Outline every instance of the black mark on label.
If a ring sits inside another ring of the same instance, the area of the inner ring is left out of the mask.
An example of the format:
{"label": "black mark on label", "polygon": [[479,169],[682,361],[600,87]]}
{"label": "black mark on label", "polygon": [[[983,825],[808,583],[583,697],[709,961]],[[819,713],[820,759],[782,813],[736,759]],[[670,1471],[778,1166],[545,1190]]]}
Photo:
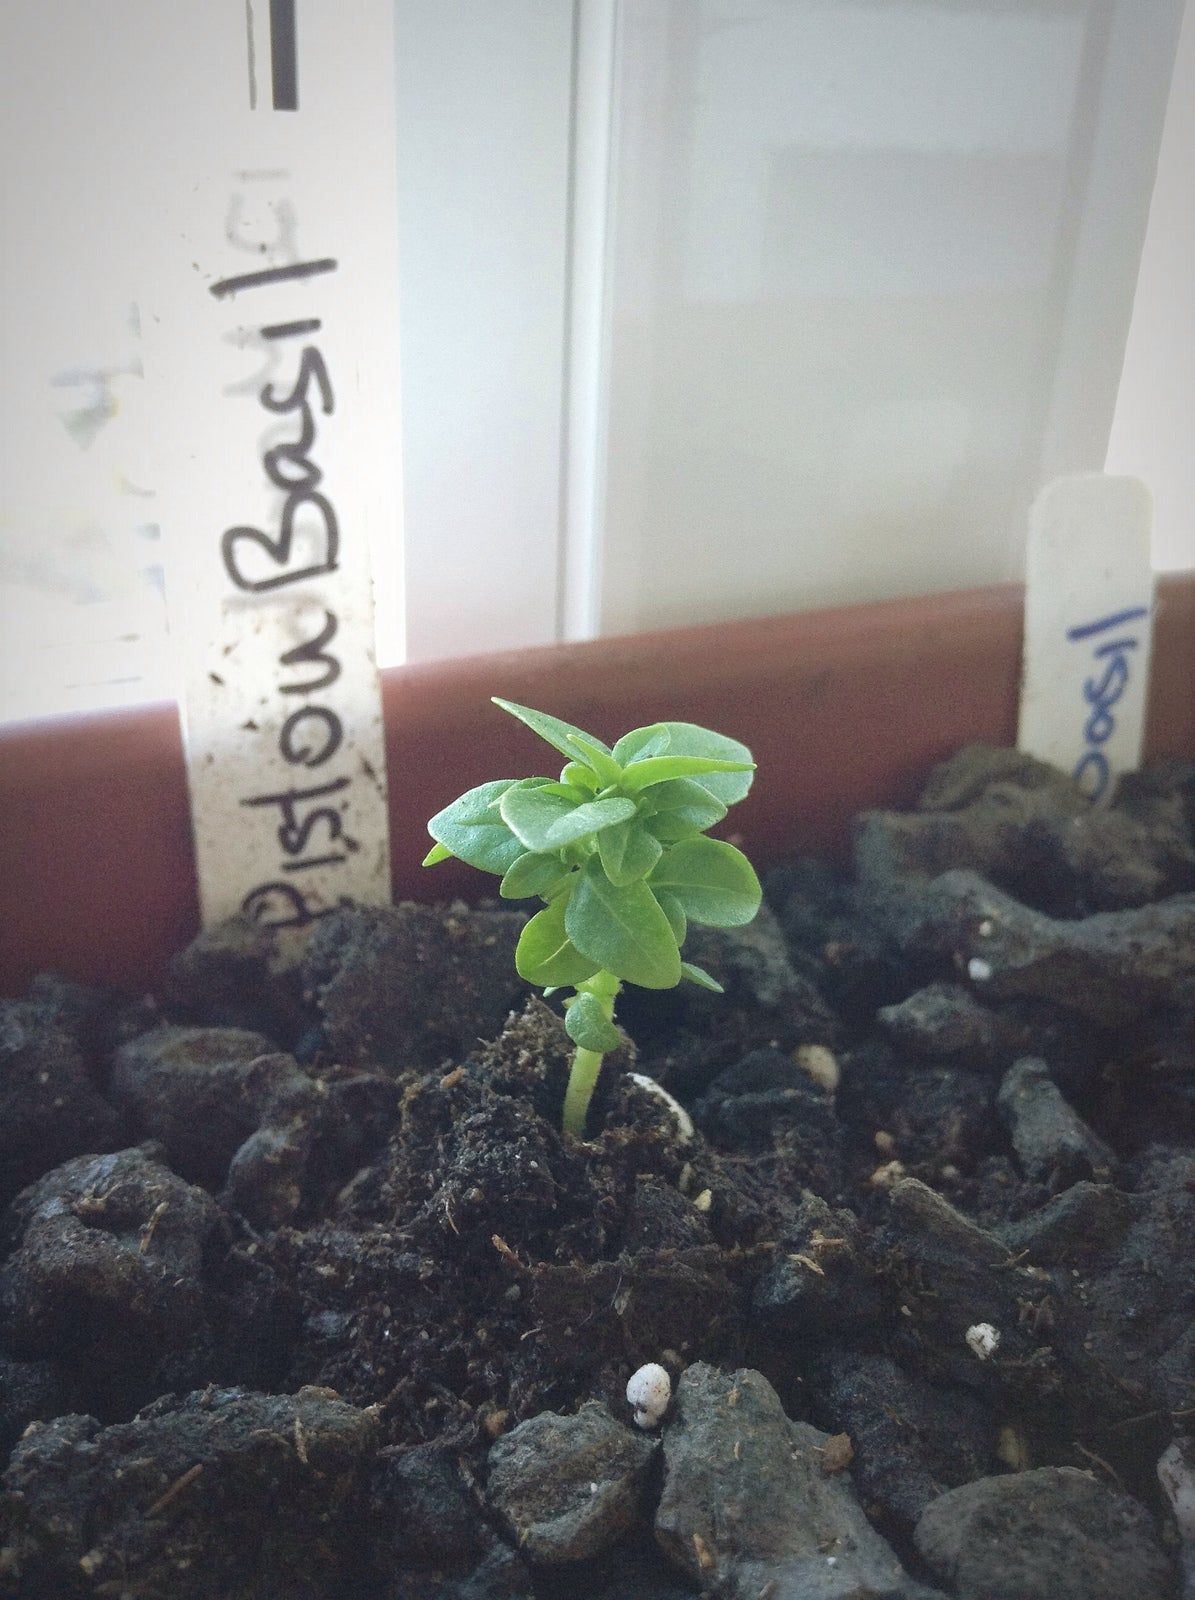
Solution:
{"label": "black mark on label", "polygon": [[270,0],[272,85],[274,110],[298,110],[296,15],[295,0]]}
{"label": "black mark on label", "polygon": [[263,338],[276,339],[294,336],[299,336],[318,331],[321,327],[321,320],[317,318],[308,318],[285,323],[263,326],[260,331]]}
{"label": "black mark on label", "polygon": [[335,271],[338,263],[334,258],[323,258],[313,261],[296,263],[235,276],[220,280],[210,286],[209,292],[218,299],[245,289],[266,286],[290,280],[300,280]]}

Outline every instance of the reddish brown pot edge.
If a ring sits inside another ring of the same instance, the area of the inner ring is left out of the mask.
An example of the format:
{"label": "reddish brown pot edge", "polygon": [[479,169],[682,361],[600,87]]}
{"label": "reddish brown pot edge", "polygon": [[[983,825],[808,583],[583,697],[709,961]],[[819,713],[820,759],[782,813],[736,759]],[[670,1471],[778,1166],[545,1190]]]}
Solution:
{"label": "reddish brown pot edge", "polygon": [[[450,864],[422,873],[426,817],[473,783],[542,766],[542,745],[488,704],[495,693],[553,711],[607,738],[662,716],[701,722],[747,741],[760,763],[756,786],[733,818],[747,850],[763,865],[794,849],[841,854],[855,811],[907,802],[928,766],[969,740],[1011,742],[1015,736],[1023,591],[1009,586],[396,668],[383,673],[395,896],[425,899],[484,892],[486,880]],[[0,993],[19,993],[37,970],[132,988],[152,980],[199,926],[186,786],[177,710],[157,703],[135,710],[16,725],[0,733]],[[1160,579],[1146,754],[1195,756],[1195,571]]]}

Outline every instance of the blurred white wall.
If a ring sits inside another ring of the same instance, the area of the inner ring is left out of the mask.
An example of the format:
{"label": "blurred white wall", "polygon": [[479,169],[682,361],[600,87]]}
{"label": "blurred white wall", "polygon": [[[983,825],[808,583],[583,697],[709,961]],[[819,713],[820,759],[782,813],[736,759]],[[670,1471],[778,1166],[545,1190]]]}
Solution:
{"label": "blurred white wall", "polygon": [[[410,655],[415,659],[633,628],[963,585],[1019,575],[1025,508],[1043,474],[1105,462],[1149,480],[1158,503],[1158,564],[1193,564],[1191,460],[1195,267],[1192,233],[1193,20],[1186,25],[1152,212],[1148,212],[1181,0],[507,0],[396,0],[401,274],[406,550],[383,577],[383,622],[405,582]],[[157,86],[144,69],[137,19],[169,14],[145,0],[8,0],[0,9],[0,180],[5,215],[0,520],[0,718],[156,698],[172,689],[135,309],[149,228],[142,165],[155,150]],[[1150,225],[1118,406],[1117,391],[1147,213]],[[397,659],[401,631],[393,622],[378,642],[382,662]]]}
{"label": "blurred white wall", "polygon": [[608,632],[978,585],[1020,576],[1027,511],[1044,477],[1103,465],[1154,169],[1179,8],[1167,3],[1078,0],[1015,4],[949,0],[642,0],[623,7],[611,205],[610,339],[605,504],[599,615]]}
{"label": "blurred white wall", "polygon": [[1195,6],[1188,5],[1179,44],[1123,371],[1108,450],[1107,471],[1139,475],[1152,488],[1155,514],[1154,563],[1160,570],[1195,567]]}

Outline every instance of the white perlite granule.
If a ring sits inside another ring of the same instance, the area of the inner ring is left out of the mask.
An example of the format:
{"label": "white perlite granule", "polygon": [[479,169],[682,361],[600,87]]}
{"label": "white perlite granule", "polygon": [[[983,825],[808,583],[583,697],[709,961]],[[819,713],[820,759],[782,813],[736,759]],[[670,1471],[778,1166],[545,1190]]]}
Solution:
{"label": "white perlite granule", "polygon": [[979,1360],[989,1360],[999,1346],[1001,1335],[991,1323],[979,1323],[967,1328],[965,1339],[968,1346]]}
{"label": "white perlite granule", "polygon": [[655,1428],[659,1424],[667,1410],[671,1397],[671,1380],[667,1371],[658,1363],[648,1363],[638,1369],[627,1382],[626,1399],[634,1411],[634,1419],[637,1425],[645,1429]]}

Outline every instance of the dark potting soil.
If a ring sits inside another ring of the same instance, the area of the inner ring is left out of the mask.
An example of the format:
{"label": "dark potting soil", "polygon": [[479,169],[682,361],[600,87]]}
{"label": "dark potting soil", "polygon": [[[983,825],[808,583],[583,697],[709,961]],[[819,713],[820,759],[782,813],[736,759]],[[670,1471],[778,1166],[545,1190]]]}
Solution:
{"label": "dark potting soil", "polygon": [[[227,923],[180,954],[164,992],[132,1002],[47,978],[0,1008],[0,1449],[11,1453],[0,1503],[0,1593],[22,1596],[298,1600],[548,1597],[641,1600],[708,1593],[744,1600],[957,1596],[961,1600],[1174,1600],[1185,1558],[1155,1471],[1165,1449],[1195,1478],[1195,766],[1172,763],[1125,781],[1113,807],[1091,812],[1066,777],[1010,751],[972,748],[934,771],[916,810],[860,818],[852,873],[801,860],[771,872],[758,922],[738,932],[693,931],[686,950],[727,988],[624,995],[624,1049],[607,1059],[583,1144],[558,1131],[569,1046],[558,1016],[513,974],[520,912],[417,907],[343,911],[302,935]],[[628,1376],[644,1362],[662,1362],[677,1387],[661,1430],[636,1429],[624,1396]],[[666,1086],[689,1120],[632,1072]]]}

